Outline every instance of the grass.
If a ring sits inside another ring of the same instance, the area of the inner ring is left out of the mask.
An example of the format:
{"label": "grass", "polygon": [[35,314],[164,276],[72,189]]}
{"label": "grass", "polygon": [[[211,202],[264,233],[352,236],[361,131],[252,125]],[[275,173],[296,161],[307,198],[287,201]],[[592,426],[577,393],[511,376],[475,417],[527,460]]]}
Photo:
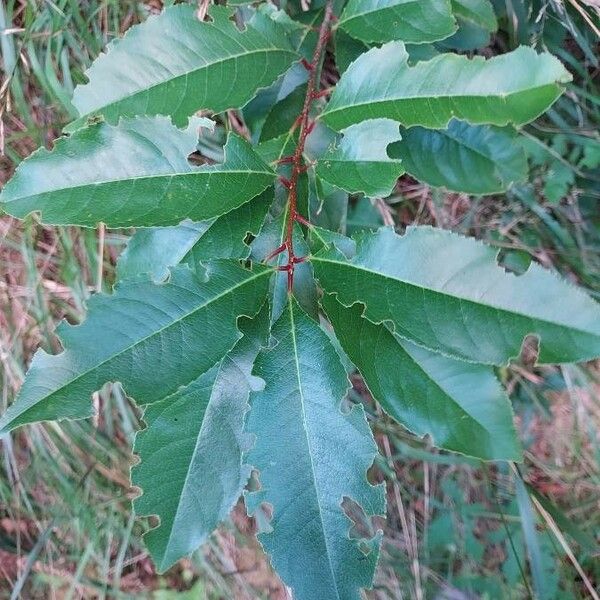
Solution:
{"label": "grass", "polygon": [[[487,464],[438,451],[380,414],[365,392],[355,397],[366,405],[382,453],[372,477],[388,481],[388,510],[382,556],[372,599],[421,598],[589,598],[600,582],[598,535],[600,531],[600,372],[595,364],[553,368],[534,368],[526,360],[498,372],[512,399],[526,453],[523,465]],[[117,386],[106,386],[93,399],[99,410],[96,419],[31,426],[0,441],[0,598],[286,598],[286,591],[268,567],[251,535],[255,525],[245,517],[241,505],[204,548],[161,577],[154,570],[140,538],[152,523],[131,517],[130,500],[135,493],[128,484],[132,439],[140,424],[139,412]],[[594,52],[594,23],[599,22],[592,6],[579,1],[540,3],[512,0],[493,47],[503,51],[523,42],[557,53],[576,76],[568,94],[543,118],[524,130],[532,167],[531,178],[503,197],[477,198],[437,192],[404,178],[393,204],[358,202],[348,219],[357,228],[391,218],[399,226],[426,222],[483,238],[499,247],[506,267],[519,272],[533,259],[566,275],[600,299],[600,177],[598,65]],[[1,0],[0,5],[0,47],[4,74],[0,86],[1,141],[0,181],[6,181],[16,164],[40,145],[48,145],[74,112],[68,99],[86,67],[107,43],[160,5],[156,2]],[[110,291],[116,258],[126,242],[127,233],[108,231],[102,244],[97,231],[69,228],[44,228],[30,219],[22,223],[0,216],[0,411],[13,400],[35,349],[60,350],[53,332],[59,320],[81,321],[88,296],[99,287]]]}

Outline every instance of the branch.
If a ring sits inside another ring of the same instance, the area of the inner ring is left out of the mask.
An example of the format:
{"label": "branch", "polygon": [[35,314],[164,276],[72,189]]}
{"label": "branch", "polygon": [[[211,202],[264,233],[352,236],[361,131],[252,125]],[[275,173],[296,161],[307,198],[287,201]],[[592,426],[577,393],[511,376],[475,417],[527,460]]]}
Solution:
{"label": "branch", "polygon": [[305,225],[311,225],[297,210],[297,189],[299,176],[306,171],[307,167],[304,163],[303,157],[306,140],[314,125],[309,118],[310,109],[314,100],[320,97],[317,79],[320,64],[329,38],[331,25],[333,18],[333,2],[329,0],[326,5],[323,20],[320,27],[318,39],[312,59],[310,63],[303,59],[302,63],[309,72],[307,88],[302,110],[293,127],[300,127],[299,140],[293,155],[281,161],[291,163],[292,167],[290,180],[282,178],[282,183],[289,189],[288,202],[289,209],[287,219],[285,240],[283,244],[267,257],[270,259],[287,250],[287,263],[277,269],[288,273],[287,281],[288,293],[292,293],[295,265],[304,261],[306,257],[297,257],[294,252],[293,243],[293,229],[296,222]]}

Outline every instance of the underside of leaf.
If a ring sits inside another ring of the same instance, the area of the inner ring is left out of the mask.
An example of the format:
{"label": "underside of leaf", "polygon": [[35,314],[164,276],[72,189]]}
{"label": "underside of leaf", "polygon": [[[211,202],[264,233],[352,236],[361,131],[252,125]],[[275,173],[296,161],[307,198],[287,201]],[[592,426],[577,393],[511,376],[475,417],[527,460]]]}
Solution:
{"label": "underside of leaf", "polygon": [[266,342],[268,327],[268,312],[264,306],[258,316],[240,327],[244,335],[221,362],[184,388],[146,408],[143,416],[148,428],[137,434],[134,449],[141,462],[131,470],[132,484],[141,488],[144,493],[133,502],[137,515],[159,515],[161,525],[147,533],[144,540],[159,570],[163,572],[181,558],[196,550],[228,514],[239,497],[250,473],[249,467],[242,464],[242,453],[250,447],[249,435],[242,433],[250,390],[257,387],[257,382],[251,375],[252,365],[259,350]]}
{"label": "underside of leaf", "polygon": [[366,472],[376,455],[376,447],[365,419],[362,407],[356,405],[347,413],[341,411],[341,402],[349,387],[346,373],[331,342],[316,322],[306,315],[295,301],[291,300],[272,330],[274,346],[260,354],[253,373],[265,381],[265,390],[252,394],[247,430],[256,435],[256,444],[248,455],[248,462],[258,469],[261,489],[246,497],[249,512],[254,512],[264,501],[272,507],[271,531],[259,535],[259,539],[270,556],[274,567],[299,600],[351,600],[359,598],[359,587],[370,587],[378,555],[378,540],[365,541],[362,551],[358,539],[350,539],[349,533],[352,523],[341,506],[345,496],[360,504],[368,516],[380,514],[384,511],[383,488],[367,483]]}

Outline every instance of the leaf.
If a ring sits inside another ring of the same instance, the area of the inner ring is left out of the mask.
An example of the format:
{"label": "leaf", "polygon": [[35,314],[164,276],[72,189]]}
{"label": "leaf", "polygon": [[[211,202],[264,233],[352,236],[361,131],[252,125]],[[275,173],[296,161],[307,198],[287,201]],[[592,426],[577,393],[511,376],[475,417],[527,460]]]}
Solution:
{"label": "leaf", "polygon": [[390,42],[379,48],[373,48],[358,58],[341,77],[321,117],[328,126],[340,130],[367,119],[390,118],[408,127],[415,125],[441,129],[454,117],[474,124],[521,125],[533,120],[547,109],[561,94],[571,76],[556,58],[548,54],[538,54],[530,47],[520,47],[513,51],[487,60],[480,56],[470,58],[454,54],[441,54],[428,61],[419,62],[412,66],[407,63],[408,55],[402,42]]}
{"label": "leaf", "polygon": [[429,434],[436,446],[486,460],[521,460],[521,451],[514,427],[511,407],[508,399],[490,367],[451,359],[396,337],[384,325],[376,325],[362,317],[363,306],[358,303],[347,309],[331,295],[325,295],[321,301],[343,350],[360,371],[372,395],[389,415],[419,436]]}
{"label": "leaf", "polygon": [[420,127],[401,128],[401,140],[391,145],[388,150],[390,156],[401,159],[403,167],[415,178],[432,186],[443,187],[449,190],[474,194],[491,194],[504,191],[510,187],[512,183],[523,180],[527,174],[527,160],[523,147],[519,144],[514,131],[510,129],[481,125],[472,125],[453,119],[445,130],[433,130]]}
{"label": "leaf", "polygon": [[[242,33],[230,19],[232,12],[224,7],[212,6],[209,12],[210,22],[202,22],[197,19],[194,6],[182,4],[168,8],[158,15],[149,17],[144,23],[130,28],[122,39],[109,45],[107,51],[99,56],[86,73],[90,83],[75,88],[73,103],[82,117],[100,114],[109,122],[115,124],[121,116],[170,114],[177,125],[184,125],[189,117],[202,108],[216,113],[243,106],[252,98],[258,89],[269,85],[298,58],[283,28],[264,12],[257,12]],[[81,118],[67,128],[71,131],[81,125]]]}
{"label": "leaf", "polygon": [[117,280],[128,278],[144,273],[151,273],[156,280],[166,277],[169,267],[182,263],[188,263],[192,266],[200,261],[222,258],[247,258],[251,249],[245,242],[248,233],[258,234],[273,198],[273,188],[271,187],[257,197],[234,210],[213,220],[196,223],[187,221],[177,226],[139,229],[129,240],[117,263]]}
{"label": "leaf", "polygon": [[489,0],[451,0],[452,10],[458,24],[458,30],[455,34],[439,43],[440,46],[461,50],[472,50],[486,46],[490,43],[490,36],[497,31],[498,26],[493,6]]}
{"label": "leaf", "polygon": [[340,142],[333,145],[325,155],[321,157],[316,166],[316,174],[333,185],[350,193],[362,193],[370,197],[385,197],[391,194],[397,179],[404,171],[401,161],[390,158],[386,147],[400,139],[398,123],[388,119],[375,119],[354,125],[346,129]]}
{"label": "leaf", "polygon": [[348,208],[348,194],[324,181],[315,176],[309,170],[309,193],[310,221],[313,225],[325,228],[337,233],[345,233],[346,229],[346,220]]}
{"label": "leaf", "polygon": [[584,293],[535,263],[522,276],[509,273],[496,264],[496,250],[480,242],[444,230],[427,227],[410,227],[405,235],[399,236],[389,229],[381,229],[372,234],[367,233],[358,238],[354,257],[348,260],[335,248],[321,251],[311,259],[316,276],[327,293],[336,293],[339,301],[346,306],[359,302],[366,305],[364,315],[374,323],[389,322],[396,334],[432,350],[474,362],[501,365],[518,355],[525,335],[532,334],[540,339],[539,363],[556,363],[588,360],[600,355],[600,306]]}
{"label": "leaf", "polygon": [[263,267],[250,272],[233,261],[217,261],[208,265],[203,280],[186,267],[173,268],[168,282],[154,283],[145,279],[131,280],[119,285],[113,295],[98,294],[90,299],[88,317],[81,325],[73,327],[63,322],[56,331],[65,350],[54,357],[41,350],[37,352],[16,401],[0,419],[0,435],[24,424],[38,421],[89,417],[92,413],[90,395],[108,381],[120,381],[128,392],[140,405],[156,402],[192,381],[222,359],[240,337],[235,323],[240,315],[255,315],[264,301],[271,270]]}
{"label": "leaf", "polygon": [[456,29],[456,24],[453,17],[449,0],[349,0],[340,18],[339,27],[355,38],[367,43],[387,42],[393,40],[416,43],[425,43],[443,39],[451,35]]}
{"label": "leaf", "polygon": [[[139,117],[121,121],[116,127],[100,122],[78,130],[70,138],[60,138],[51,152],[41,148],[20,164],[13,177],[5,186],[0,196],[1,207],[9,214],[21,218],[33,211],[41,211],[43,223],[94,226],[101,222],[111,227],[174,225],[187,218],[198,221],[219,216],[247,202],[273,183],[275,174],[242,138],[232,134],[227,138],[224,163],[197,167],[188,163],[188,156],[196,149],[197,127],[193,120],[186,130],[179,130],[163,117]],[[205,126],[206,118],[199,123]]]}
{"label": "leaf", "polygon": [[351,539],[348,534],[352,523],[342,508],[343,498],[351,498],[363,507],[367,516],[383,514],[384,506],[384,486],[372,486],[365,478],[376,454],[376,448],[361,406],[357,405],[344,414],[340,405],[350,385],[346,373],[329,339],[316,322],[306,315],[294,300],[290,301],[272,330],[275,346],[260,353],[253,373],[265,380],[264,391],[252,393],[247,429],[256,435],[256,445],[248,455],[248,462],[259,470],[260,490],[247,496],[246,501],[250,514],[264,501],[272,506],[271,532],[259,534],[259,541],[270,555],[274,567],[299,600],[359,599],[359,588],[371,585],[378,554],[379,534],[370,541],[368,555],[361,550],[358,539]]}
{"label": "leaf", "polygon": [[242,465],[242,454],[249,446],[247,435],[242,432],[250,389],[257,386],[251,375],[252,365],[261,346],[265,344],[268,327],[268,312],[263,309],[256,318],[243,326],[244,335],[221,362],[184,388],[146,408],[143,416],[148,427],[136,435],[134,450],[142,462],[132,468],[132,484],[143,489],[143,495],[133,501],[137,515],[157,514],[161,525],[144,535],[144,540],[159,571],[164,572],[178,560],[196,550],[231,511],[250,475],[249,465]]}

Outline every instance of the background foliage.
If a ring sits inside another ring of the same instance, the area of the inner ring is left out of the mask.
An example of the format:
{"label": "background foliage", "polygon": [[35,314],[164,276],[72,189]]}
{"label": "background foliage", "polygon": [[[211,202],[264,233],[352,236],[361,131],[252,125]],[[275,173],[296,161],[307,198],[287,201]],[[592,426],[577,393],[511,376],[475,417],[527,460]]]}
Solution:
{"label": "background foliage", "polygon": [[[596,541],[600,525],[600,386],[597,365],[533,368],[525,361],[500,372],[514,405],[526,459],[520,471],[437,452],[387,419],[379,419],[375,431],[383,459],[374,467],[376,480],[388,479],[388,510],[383,551],[373,598],[474,598],[589,598],[581,573],[595,586],[600,579]],[[139,426],[139,414],[116,387],[106,386],[95,398],[98,418],[71,423],[35,425],[2,440],[0,475],[0,597],[77,597],[154,598],[185,597],[234,598],[287,597],[249,535],[257,525],[236,511],[231,522],[212,537],[207,548],[162,576],[156,574],[139,540],[150,524],[131,518],[128,476],[133,435]],[[394,222],[401,230],[408,224],[430,224],[477,236],[503,249],[504,265],[519,273],[532,258],[561,272],[600,297],[600,157],[596,45],[599,19],[592,3],[574,0],[567,2],[495,1],[500,24],[483,53],[487,57],[525,44],[547,49],[561,58],[575,77],[567,93],[544,117],[525,128],[525,149],[532,169],[529,180],[513,187],[508,194],[481,198],[431,189],[404,175],[389,203],[360,200],[347,214],[348,233]],[[69,99],[84,70],[109,40],[162,7],[159,3],[125,1],[1,1],[0,6],[2,148],[1,181],[5,182],[17,163],[39,145],[47,145],[75,114]],[[40,345],[48,351],[58,350],[52,329],[61,317],[78,323],[92,290],[111,287],[117,258],[130,232],[100,232],[70,228],[42,228],[30,219],[23,224],[2,216],[0,258],[0,366],[2,412],[19,387],[33,350]],[[360,396],[370,418],[377,413],[366,392]]]}

